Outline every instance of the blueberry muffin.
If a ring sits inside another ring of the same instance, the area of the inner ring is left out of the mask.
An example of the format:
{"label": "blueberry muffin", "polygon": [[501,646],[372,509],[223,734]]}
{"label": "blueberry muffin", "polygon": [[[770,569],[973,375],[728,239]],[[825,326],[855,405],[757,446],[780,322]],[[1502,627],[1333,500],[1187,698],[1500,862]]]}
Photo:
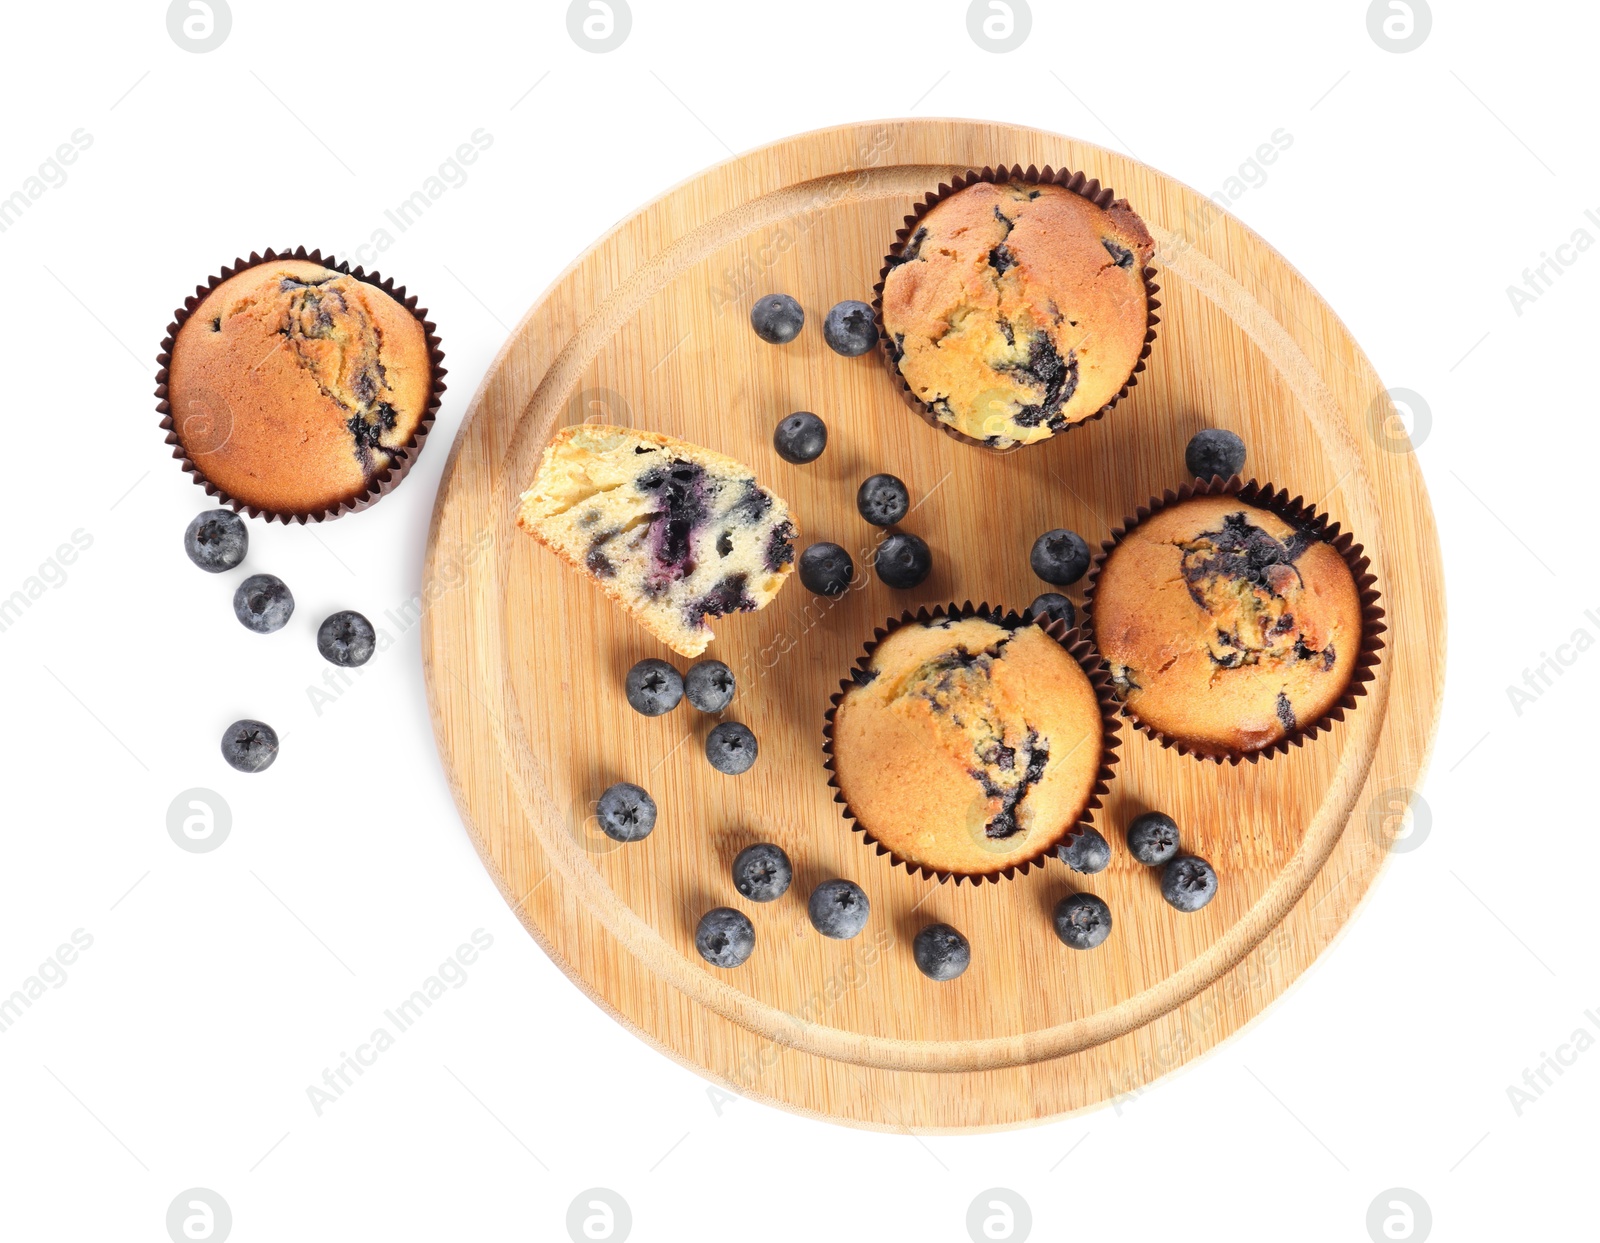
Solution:
{"label": "blueberry muffin", "polygon": [[168,395],[177,442],[204,477],[236,502],[279,514],[315,514],[359,498],[413,440],[432,398],[434,376],[425,330],[415,315],[380,288],[309,261],[286,259],[257,264],[222,282],[201,301],[176,333],[169,364]]}
{"label": "blueberry muffin", "polygon": [[1153,241],[1141,219],[1121,200],[1104,209],[1060,185],[977,182],[939,201],[920,218],[900,254],[891,258],[881,300],[887,353],[912,392],[942,425],[996,449],[1038,442],[1097,414],[1121,392],[1143,354],[1150,310],[1144,270],[1153,255]]}
{"label": "blueberry muffin", "polygon": [[1198,496],[1157,512],[1127,533],[1109,554],[1093,586],[1092,617],[1098,647],[1109,664],[1115,691],[1138,721],[1201,755],[1217,758],[1244,755],[1266,748],[1325,716],[1343,696],[1361,651],[1363,618],[1358,588],[1346,559],[1330,544],[1272,512],[1227,496]]}
{"label": "blueberry muffin", "polygon": [[878,646],[839,701],[833,720],[832,763],[840,794],[862,828],[900,860],[942,873],[981,877],[1040,856],[1078,823],[1094,794],[1104,751],[1102,714],[1097,694],[1077,659],[1036,625],[1007,628],[983,618],[949,616],[893,630]]}
{"label": "blueberry muffin", "polygon": [[759,609],[771,600],[793,569],[796,528],[785,502],[759,485],[748,468],[733,459],[665,435],[587,423],[563,429],[552,438],[530,489],[522,496],[517,524],[594,580],[656,637],[681,656],[698,656],[714,637],[709,618]]}

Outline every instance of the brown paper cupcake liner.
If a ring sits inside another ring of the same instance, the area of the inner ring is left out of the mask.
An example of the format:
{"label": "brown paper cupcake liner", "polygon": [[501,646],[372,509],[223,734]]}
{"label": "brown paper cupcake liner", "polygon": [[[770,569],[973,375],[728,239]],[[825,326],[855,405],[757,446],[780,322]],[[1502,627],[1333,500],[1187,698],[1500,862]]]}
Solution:
{"label": "brown paper cupcake liner", "polygon": [[[1026,184],[1055,184],[1073,192],[1104,210],[1114,206],[1131,210],[1126,200],[1118,199],[1113,190],[1079,172],[1013,165],[967,171],[927,194],[925,200],[908,215],[884,261],[871,303],[879,338],[879,352],[903,401],[929,425],[960,442],[995,453],[1011,452],[1026,446],[1015,444],[1000,449],[959,431],[940,421],[930,408],[911,390],[891,352],[891,339],[883,320],[883,296],[887,278],[924,214],[946,198],[978,182],[1000,183],[1018,180]],[[1133,369],[1120,391],[1095,413],[1067,425],[1057,436],[1103,418],[1136,384],[1138,375],[1144,371],[1157,334],[1159,300],[1154,267],[1146,265],[1141,272],[1147,296],[1147,324],[1143,348]]]}
{"label": "brown paper cupcake liner", "polygon": [[[892,865],[905,868],[911,875],[945,882],[992,883],[1022,875],[1037,867],[1093,824],[1093,816],[1108,792],[1120,744],[1120,706],[1112,691],[1110,676],[1084,630],[1068,629],[1062,619],[1046,620],[969,601],[959,605],[953,603],[905,612],[878,628],[836,693],[825,716],[823,752],[833,798],[856,834],[880,856],[888,856]],[[1094,785],[1076,823],[1036,854],[997,871],[979,874],[946,871],[906,860],[885,846],[860,822],[841,792],[834,767],[833,744],[835,714],[846,692],[856,684],[855,676],[865,671],[882,640],[907,624],[925,624],[951,615],[962,620],[977,616],[1013,631],[1027,625],[1038,625],[1074,658],[1088,677],[1099,702],[1102,724],[1102,757]]]}
{"label": "brown paper cupcake liner", "polygon": [[1338,722],[1364,697],[1385,644],[1381,636],[1387,629],[1369,559],[1352,535],[1298,496],[1291,498],[1287,489],[1276,489],[1271,483],[1244,482],[1236,475],[1230,479],[1194,480],[1149,501],[1114,529],[1094,559],[1087,578],[1084,623],[1093,633],[1095,596],[1099,577],[1110,554],[1130,532],[1159,512],[1195,497],[1223,495],[1236,496],[1241,502],[1272,512],[1298,528],[1332,546],[1345,560],[1357,587],[1362,619],[1360,648],[1343,695],[1327,713],[1256,752],[1228,752],[1202,748],[1151,727],[1119,701],[1120,711],[1144,734],[1180,754],[1235,766],[1245,759],[1254,764],[1301,746]]}
{"label": "brown paper cupcake liner", "polygon": [[[398,485],[413,466],[434,423],[446,388],[441,343],[426,309],[417,307],[417,297],[376,272],[369,272],[302,246],[290,251],[269,249],[260,254],[252,252],[248,260],[237,258],[197,288],[174,313],[157,358],[157,407],[168,446],[173,445],[173,456],[208,494],[237,512],[287,523],[326,522],[370,506]],[[168,390],[170,360],[178,332],[204,298],[222,282],[252,267],[279,260],[304,260],[344,274],[382,290],[412,313],[423,328],[430,361],[432,394],[412,437],[403,448],[391,451],[394,463],[373,475],[364,493],[322,509],[300,512],[277,511],[237,499],[209,480],[189,455],[177,433]]]}

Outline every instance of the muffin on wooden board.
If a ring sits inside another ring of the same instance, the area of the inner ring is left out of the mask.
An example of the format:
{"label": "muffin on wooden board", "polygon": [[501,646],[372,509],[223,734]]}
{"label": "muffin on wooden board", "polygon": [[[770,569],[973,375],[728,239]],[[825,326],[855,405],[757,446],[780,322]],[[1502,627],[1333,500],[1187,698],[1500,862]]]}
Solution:
{"label": "muffin on wooden board", "polygon": [[1141,521],[1110,550],[1093,583],[1092,617],[1097,645],[1108,663],[1116,692],[1139,722],[1205,756],[1243,755],[1265,749],[1324,717],[1343,697],[1362,648],[1364,608],[1348,561],[1329,542],[1274,513],[1229,495],[1203,495],[1181,501]]}
{"label": "muffin on wooden board", "polygon": [[174,337],[166,385],[174,436],[204,477],[237,503],[281,514],[319,513],[361,496],[414,438],[435,392],[430,351],[424,327],[412,312],[377,286],[307,260],[279,259],[250,266],[217,285],[195,307]]}
{"label": "muffin on wooden board", "polygon": [[531,487],[521,498],[517,524],[595,581],[650,632],[681,656],[699,656],[714,637],[709,618],[761,608],[773,598],[793,569],[796,528],[785,502],[761,486],[748,468],[736,460],[670,436],[612,426],[580,424],[558,431],[547,447]]}
{"label": "muffin on wooden board", "polygon": [[900,254],[891,258],[882,293],[882,318],[889,356],[914,395],[947,427],[996,449],[1038,442],[1097,414],[1121,392],[1144,352],[1151,311],[1145,273],[1155,246],[1141,219],[1120,199],[1105,209],[1060,184],[976,181],[936,203],[921,216]]}
{"label": "muffin on wooden board", "polygon": [[899,860],[940,873],[974,876],[996,873],[1041,855],[1076,827],[1095,795],[1104,757],[1104,722],[1097,692],[1076,658],[1038,625],[1002,626],[983,617],[948,616],[903,625],[883,638],[840,699],[832,719],[831,762],[840,795],[861,828]]}

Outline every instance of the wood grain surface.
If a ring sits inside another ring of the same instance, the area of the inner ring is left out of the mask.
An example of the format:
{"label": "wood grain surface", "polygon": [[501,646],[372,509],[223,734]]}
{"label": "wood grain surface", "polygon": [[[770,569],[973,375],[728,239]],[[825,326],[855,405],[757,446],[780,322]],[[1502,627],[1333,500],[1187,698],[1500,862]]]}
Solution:
{"label": "wood grain surface", "polygon": [[[1046,132],[972,121],[907,119],[799,135],[712,168],[627,218],[573,264],[516,327],[475,396],[441,482],[427,550],[423,652],[435,732],[465,825],[506,899],[543,948],[600,1005],[664,1052],[735,1091],[805,1113],[880,1129],[973,1130],[1038,1121],[1134,1092],[1237,1032],[1310,965],[1369,891],[1432,743],[1443,677],[1444,599],[1435,528],[1414,455],[1391,435],[1382,383],[1334,314],[1276,252],[1229,215],[1173,180],[1122,155]],[[1371,691],[1345,721],[1304,747],[1261,764],[1221,767],[1178,755],[1125,726],[1122,760],[1098,823],[1114,847],[1111,868],[1086,879],[1057,864],[993,886],[940,885],[892,867],[850,832],[830,798],[819,744],[827,699],[876,626],[908,606],[971,599],[1021,608],[1045,587],[1028,570],[1028,548],[1042,530],[1066,525],[1096,545],[1143,501],[1183,480],[1185,442],[1207,424],[1236,429],[1250,446],[1249,473],[1301,494],[1354,532],[1371,557],[1391,627]],[[916,198],[965,169],[1011,162],[1081,169],[1127,197],[1156,237],[1162,320],[1146,374],[1110,416],[1039,446],[1000,456],[964,446],[928,427],[902,404],[878,354],[844,360],[823,344],[821,318],[838,299],[869,299],[888,245]],[[626,707],[622,675],[644,655],[678,660],[513,524],[514,508],[553,429],[586,418],[668,432],[741,459],[793,506],[804,543],[825,538],[850,548],[863,572],[876,534],[853,509],[857,483],[883,469],[907,480],[915,507],[902,526],[930,542],[936,569],[920,590],[895,593],[866,573],[842,600],[812,598],[795,578],[766,611],[721,621],[709,653],[735,668],[740,688],[729,713],[759,736],[759,762],[737,779],[714,772],[702,752],[712,721],[687,706],[649,720]],[[1218,897],[1196,915],[1174,913],[1120,840],[1128,819],[1148,807],[1168,811],[1221,876]],[[809,889],[834,875],[861,883],[873,904],[866,932],[843,943],[814,934],[804,915]],[[692,948],[697,918],[716,904],[745,909],[758,933],[754,958],[733,972],[707,967]],[[604,786],[625,778],[649,788],[661,808],[653,835],[622,847],[598,833],[592,808]],[[740,900],[728,874],[737,850],[760,839],[780,843],[797,868],[791,892],[766,906]],[[1072,952],[1054,937],[1049,911],[1072,888],[1092,889],[1112,906],[1114,932],[1097,951]],[[936,919],[959,927],[972,942],[973,966],[954,983],[926,981],[912,963],[911,937]],[[831,429],[827,453],[809,467],[784,464],[770,446],[774,423],[798,408],[818,412]],[[801,338],[782,348],[761,343],[747,323],[752,301],[777,290],[797,296],[808,314]]]}

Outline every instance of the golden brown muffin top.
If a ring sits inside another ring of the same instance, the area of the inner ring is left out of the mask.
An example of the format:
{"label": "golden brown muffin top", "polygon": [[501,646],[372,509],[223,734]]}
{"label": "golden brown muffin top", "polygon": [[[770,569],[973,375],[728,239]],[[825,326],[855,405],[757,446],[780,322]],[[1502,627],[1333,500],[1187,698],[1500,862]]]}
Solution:
{"label": "golden brown muffin top", "polygon": [[1102,759],[1103,721],[1095,689],[1074,657],[1036,625],[1011,630],[976,617],[905,625],[885,638],[841,701],[834,717],[833,764],[838,786],[853,815],[868,833],[902,860],[939,871],[969,875],[994,873],[1043,853],[1077,823],[1093,793]]}
{"label": "golden brown muffin top", "polygon": [[1115,690],[1141,722],[1204,755],[1237,755],[1263,749],[1323,717],[1341,698],[1360,653],[1362,622],[1359,592],[1348,564],[1334,547],[1270,511],[1225,496],[1193,498],[1161,511],[1132,530],[1110,553],[1095,583],[1092,612],[1097,644],[1111,667]]}
{"label": "golden brown muffin top", "polygon": [[254,265],[216,286],[178,330],[169,367],[168,396],[177,439],[204,477],[238,501],[279,513],[311,513],[360,496],[415,434],[432,396],[432,367],[424,329],[413,314],[378,287],[307,261],[283,260]]}
{"label": "golden brown muffin top", "polygon": [[1120,392],[1142,355],[1150,312],[1143,272],[1153,253],[1153,242],[1141,219],[1121,202],[1105,210],[1060,185],[978,182],[938,202],[919,221],[885,282],[882,314],[899,370],[914,394],[948,427],[998,448],[1039,441],[1097,413]]}

